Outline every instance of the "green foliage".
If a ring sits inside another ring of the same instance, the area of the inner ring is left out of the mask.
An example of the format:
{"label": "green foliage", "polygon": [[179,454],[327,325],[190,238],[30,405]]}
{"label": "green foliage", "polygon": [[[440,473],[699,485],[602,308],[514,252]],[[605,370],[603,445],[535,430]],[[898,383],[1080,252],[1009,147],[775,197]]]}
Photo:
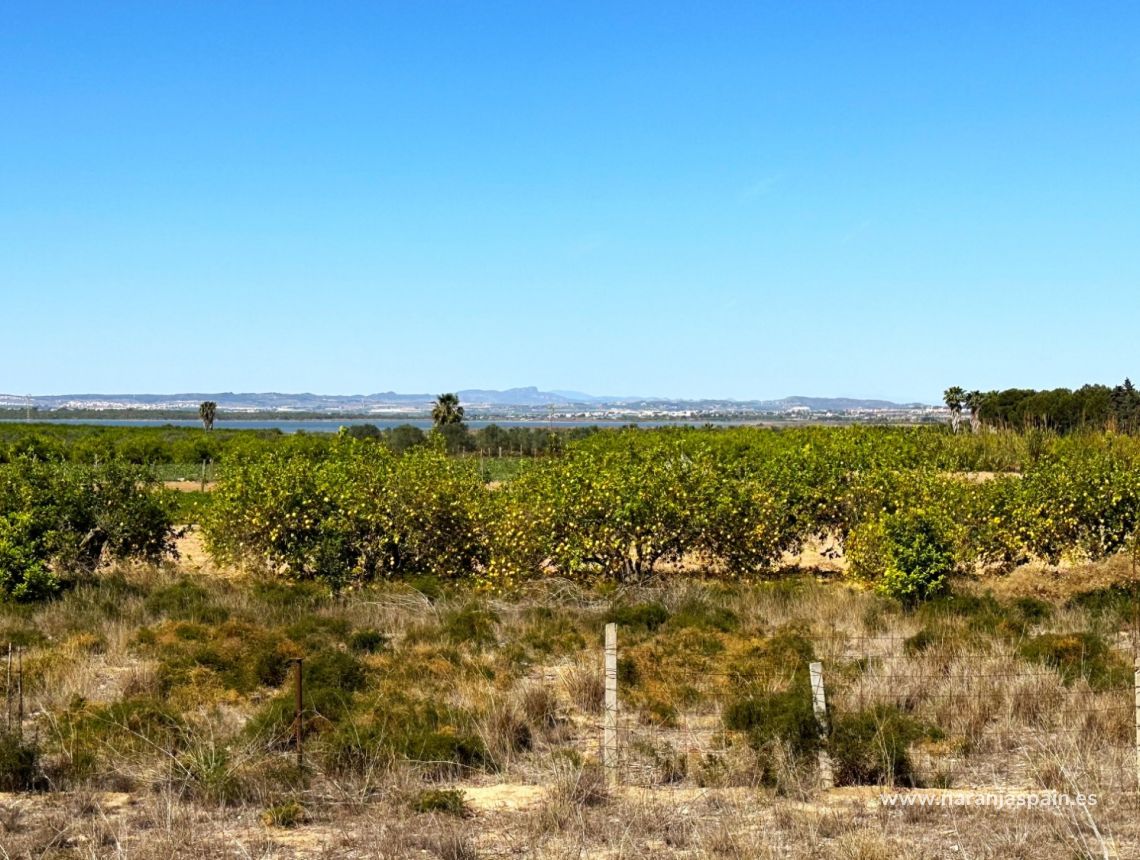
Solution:
{"label": "green foliage", "polygon": [[729,704],[723,717],[726,728],[747,733],[748,743],[756,751],[761,780],[769,785],[777,782],[780,758],[784,751],[790,754],[794,762],[802,763],[821,746],[820,727],[814,715],[810,689],[804,672],[787,690],[773,692],[756,691]]}
{"label": "green foliage", "polygon": [[444,707],[434,701],[413,699],[390,690],[382,699],[356,709],[351,716],[332,729],[322,741],[321,751],[333,769],[348,772],[364,770],[374,765],[390,766],[400,760],[421,764],[430,774],[439,775],[461,773],[469,769],[490,769],[494,762],[475,726],[473,716],[459,709]]}
{"label": "green foliage", "polygon": [[1055,668],[1067,684],[1081,678],[1085,679],[1092,689],[1101,690],[1123,687],[1129,684],[1132,674],[1125,660],[1111,649],[1101,637],[1090,632],[1044,634],[1029,639],[1020,646],[1021,655],[1028,660]]}
{"label": "green foliage", "polygon": [[1092,615],[1112,623],[1126,622],[1131,624],[1140,614],[1140,585],[1130,583],[1114,585],[1077,595],[1070,599],[1067,605],[1083,609]]}
{"label": "green foliage", "polygon": [[494,612],[476,604],[469,604],[461,608],[450,611],[444,615],[441,621],[441,630],[444,640],[454,645],[466,645],[476,649],[494,645],[496,641],[496,628],[498,620]]}
{"label": "green foliage", "polygon": [[438,396],[432,410],[432,420],[436,428],[462,424],[464,417],[464,409],[460,404],[458,396],[453,393],[446,393]]}
{"label": "green foliage", "polygon": [[963,638],[961,627],[978,634],[1014,640],[1023,638],[1034,624],[1040,623],[1051,615],[1052,609],[1049,604],[1030,598],[1022,598],[1010,604],[1002,604],[988,591],[981,594],[964,593],[946,594],[928,602],[919,609],[918,616],[938,628],[947,628],[960,642]]}
{"label": "green foliage", "polygon": [[153,615],[162,615],[174,620],[192,621],[204,624],[218,624],[228,619],[228,612],[217,605],[210,593],[200,585],[188,579],[182,579],[173,584],[155,589],[149,594],[145,602],[145,609]]}
{"label": "green foliage", "polygon": [[370,628],[355,631],[351,634],[348,644],[352,651],[359,653],[374,654],[386,648],[390,640],[389,636],[378,630]]}
{"label": "green foliage", "polygon": [[1041,391],[1018,389],[991,392],[982,396],[980,416],[986,425],[1022,429],[1043,429],[1063,433],[1094,429],[1112,429],[1134,431],[1140,426],[1140,395],[1127,378],[1124,383],[1111,389],[1103,385],[1086,385],[1077,390],[1061,389]]}
{"label": "green foliage", "polygon": [[11,731],[0,730],[0,791],[10,792],[29,791],[39,787],[42,782],[39,763],[40,751],[36,745],[25,741],[17,734]]}
{"label": "green foliage", "polygon": [[384,447],[341,437],[322,460],[275,456],[243,460],[224,469],[204,528],[207,545],[218,559],[259,567],[296,579],[315,579],[336,588],[376,577],[430,573],[442,576],[473,575],[485,561],[489,552],[483,526],[484,486],[469,465],[448,458],[438,450],[423,447],[397,457]]}
{"label": "green foliage", "polygon": [[1096,560],[1124,549],[1140,520],[1140,470],[1132,457],[1115,450],[1109,445],[1069,445],[1054,455],[1045,458],[1025,474],[1018,500],[1017,515],[1018,535],[1030,552],[1053,563],[1067,556]]}
{"label": "green foliage", "polygon": [[669,611],[659,603],[635,603],[633,604],[620,604],[611,608],[605,617],[606,623],[615,623],[625,628],[654,632],[669,620]]}
{"label": "green foliage", "polygon": [[882,516],[863,524],[852,533],[847,548],[853,574],[874,583],[880,592],[907,605],[915,605],[943,593],[949,587],[949,578],[956,567],[952,547],[942,536],[934,522],[920,511]]}
{"label": "green foliage", "polygon": [[834,716],[827,745],[833,761],[836,781],[839,785],[918,785],[909,755],[910,745],[921,739],[940,735],[893,706],[879,705],[871,709]]}
{"label": "green foliage", "polygon": [[676,607],[668,618],[667,625],[673,629],[689,629],[712,630],[727,634],[740,628],[740,617],[730,609],[716,605],[709,601],[690,599]]}
{"label": "green foliage", "polygon": [[101,561],[133,558],[154,561],[173,553],[173,502],[170,494],[157,490],[146,471],[116,461],[99,467],[76,466],[22,458],[0,469],[0,538],[0,594],[18,600],[39,600],[56,593],[65,574],[92,572]]}
{"label": "green foliage", "polygon": [[159,688],[166,695],[179,693],[185,701],[201,700],[213,688],[246,694],[264,686],[275,687],[284,682],[290,660],[300,653],[297,644],[272,630],[244,621],[229,621],[211,626],[190,621],[168,621],[154,628],[143,628],[138,637],[139,646],[143,653],[158,661],[156,671]]}
{"label": "green foliage", "polygon": [[[586,579],[640,580],[673,565],[699,575],[758,576],[769,574],[807,539],[818,537],[853,549],[885,590],[913,603],[941,586],[935,558],[948,548],[956,567],[1005,570],[1035,556],[1050,562],[1101,558],[1126,548],[1140,530],[1140,443],[1111,433],[992,432],[951,434],[943,428],[835,427],[615,430],[487,427],[470,434],[461,423],[445,423],[429,438],[414,428],[335,434],[292,434],[163,428],[80,428],[44,425],[0,426],[0,586],[8,594],[27,601],[54,593],[72,574],[113,558],[159,559],[172,548],[170,521],[201,521],[215,558],[338,589],[383,577],[465,580],[506,587],[523,577],[554,575]],[[153,486],[152,467],[190,470],[175,477],[196,477],[204,460],[219,464],[221,484],[214,494],[176,494],[178,506]],[[467,455],[472,451],[544,457],[522,470]],[[905,533],[893,568],[881,538],[894,522]],[[1020,471],[986,480],[967,479],[963,471]],[[1002,405],[987,396],[970,400],[982,410]],[[909,540],[928,527],[934,539]]]}
{"label": "green foliage", "polygon": [[274,826],[289,829],[305,823],[310,819],[307,811],[295,798],[267,807],[260,818],[265,826]]}
{"label": "green foliage", "polygon": [[61,587],[58,577],[48,569],[40,543],[34,538],[34,525],[32,515],[28,513],[15,513],[0,517],[0,592],[17,601],[27,602],[45,599],[57,593]]}
{"label": "green foliage", "polygon": [[737,574],[768,570],[783,552],[799,540],[777,485],[740,471],[711,447],[691,440],[626,432],[598,444],[572,449],[563,457],[526,472],[503,491],[494,521],[496,571],[503,577],[534,575],[546,565],[567,576],[600,576],[626,580],[650,576],[662,562],[678,562],[687,555],[701,555]]}
{"label": "green foliage", "polygon": [[470,814],[462,791],[451,789],[425,789],[417,793],[413,799],[411,805],[413,810],[418,813],[438,813],[460,817],[465,817]]}
{"label": "green foliage", "polygon": [[348,694],[362,689],[365,683],[365,669],[359,658],[338,650],[322,651],[304,662],[303,669],[303,677],[306,684],[310,689],[323,689],[338,690]]}

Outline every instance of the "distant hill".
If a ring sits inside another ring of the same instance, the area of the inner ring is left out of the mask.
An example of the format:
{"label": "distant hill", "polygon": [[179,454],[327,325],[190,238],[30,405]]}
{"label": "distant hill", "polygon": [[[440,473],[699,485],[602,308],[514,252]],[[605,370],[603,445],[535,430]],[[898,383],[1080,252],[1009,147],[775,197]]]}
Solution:
{"label": "distant hill", "polygon": [[[363,395],[323,395],[308,393],[252,393],[96,394],[43,395],[39,396],[0,395],[0,408],[19,409],[30,407],[43,411],[72,410],[195,410],[202,401],[213,400],[222,411],[231,411],[382,414],[386,412],[417,412],[430,409],[436,394],[404,394],[388,391]],[[470,389],[457,392],[463,406],[474,410],[515,409],[530,410],[549,407],[579,407],[590,412],[603,409],[782,413],[808,410],[812,412],[837,412],[923,409],[923,404],[900,404],[883,400],[838,397],[830,398],[794,396],[776,400],[733,400],[711,399],[687,400],[655,397],[599,396],[573,391],[544,391],[532,386],[499,390]]]}
{"label": "distant hill", "polygon": [[884,400],[837,397],[829,398],[794,396],[775,401],[762,401],[778,412],[797,407],[805,407],[813,411],[841,411],[910,409],[922,408],[927,404],[915,403],[901,404]]}

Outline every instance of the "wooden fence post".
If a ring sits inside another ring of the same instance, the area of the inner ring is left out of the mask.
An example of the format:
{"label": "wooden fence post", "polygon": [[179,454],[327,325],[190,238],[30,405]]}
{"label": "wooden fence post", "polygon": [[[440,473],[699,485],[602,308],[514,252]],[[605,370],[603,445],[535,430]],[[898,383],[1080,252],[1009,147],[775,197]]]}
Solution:
{"label": "wooden fence post", "polygon": [[1137,650],[1134,660],[1135,670],[1134,680],[1135,712],[1136,750],[1137,761],[1136,765],[1137,769],[1138,788],[1140,788],[1140,650]]}
{"label": "wooden fence post", "polygon": [[[828,728],[827,724],[826,701],[821,662],[811,662],[809,666],[814,714],[819,727],[821,742],[826,739]],[[829,754],[825,747],[821,746],[818,756],[819,771],[821,787],[826,790],[832,788],[834,783],[832,764]]]}
{"label": "wooden fence post", "polygon": [[604,666],[605,688],[602,760],[608,786],[615,787],[619,781],[619,771],[617,729],[618,700],[617,691],[617,631],[615,623],[607,623],[605,629],[605,647]]}

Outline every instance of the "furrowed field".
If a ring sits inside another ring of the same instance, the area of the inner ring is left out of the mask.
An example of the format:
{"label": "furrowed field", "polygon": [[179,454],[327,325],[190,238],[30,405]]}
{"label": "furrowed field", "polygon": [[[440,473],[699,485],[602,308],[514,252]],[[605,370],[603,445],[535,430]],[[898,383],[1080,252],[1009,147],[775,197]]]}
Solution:
{"label": "furrowed field", "polygon": [[[1134,685],[1140,509],[1140,438],[1117,434],[957,433],[939,428],[672,429],[473,436],[354,432],[334,436],[7,426],[0,433],[0,640],[7,711],[0,718],[0,857],[764,857],[1140,857]],[[604,625],[618,624],[617,759],[602,760]],[[808,664],[820,663],[827,713],[816,716]],[[294,683],[299,658],[304,684],[299,724]],[[821,786],[821,753],[836,787]]]}

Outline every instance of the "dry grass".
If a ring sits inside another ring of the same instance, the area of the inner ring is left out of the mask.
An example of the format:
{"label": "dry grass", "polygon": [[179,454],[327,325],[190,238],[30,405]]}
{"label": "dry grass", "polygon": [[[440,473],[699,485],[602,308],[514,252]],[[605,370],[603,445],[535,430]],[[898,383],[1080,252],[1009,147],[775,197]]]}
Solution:
{"label": "dry grass", "polygon": [[[735,587],[686,580],[612,593],[557,582],[491,601],[463,592],[388,585],[338,599],[186,573],[188,568],[122,569],[43,608],[0,610],[0,632],[25,642],[27,711],[23,734],[38,743],[51,792],[0,796],[0,857],[571,857],[802,858],[1140,856],[1130,688],[1073,677],[1025,658],[1024,641],[1043,633],[1090,632],[1128,658],[1116,620],[1040,588],[1017,588],[1027,573],[999,582],[1000,606],[933,616],[906,612],[842,583],[806,578]],[[874,786],[819,792],[813,755],[797,753],[791,739],[762,744],[726,727],[725,711],[744,695],[778,695],[795,689],[804,662],[785,649],[803,646],[822,662],[834,714],[893,707],[929,731],[908,744],[914,774],[930,790],[1096,793],[1096,807],[1004,810],[958,806],[884,807]],[[617,607],[633,607],[621,641],[623,788],[608,788],[597,759],[602,691],[600,629]],[[289,677],[272,669],[279,649],[297,649],[333,680],[311,681],[305,772],[298,772],[289,743],[254,729],[290,691]],[[409,811],[425,790],[469,790],[468,816]],[[1014,629],[1000,623],[1017,597],[1047,594],[1052,609]],[[1121,580],[1128,569],[1117,559],[1077,576],[1095,589]]]}

